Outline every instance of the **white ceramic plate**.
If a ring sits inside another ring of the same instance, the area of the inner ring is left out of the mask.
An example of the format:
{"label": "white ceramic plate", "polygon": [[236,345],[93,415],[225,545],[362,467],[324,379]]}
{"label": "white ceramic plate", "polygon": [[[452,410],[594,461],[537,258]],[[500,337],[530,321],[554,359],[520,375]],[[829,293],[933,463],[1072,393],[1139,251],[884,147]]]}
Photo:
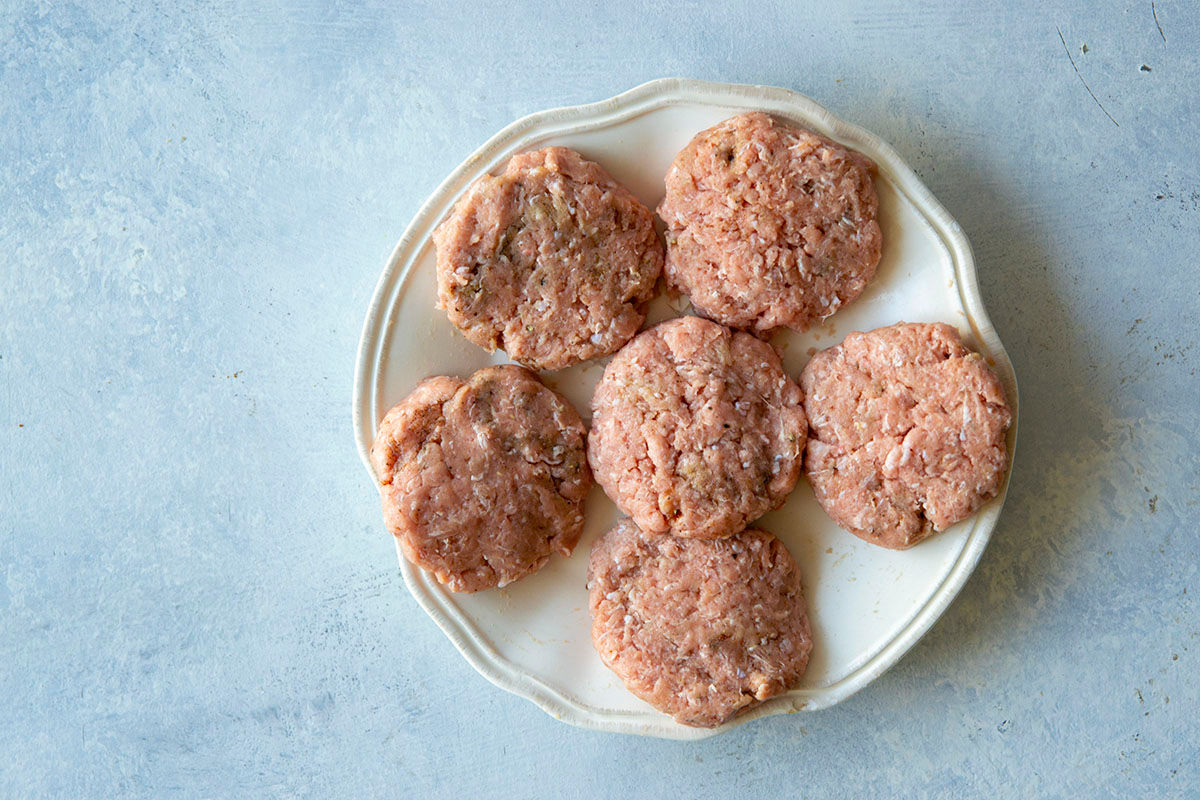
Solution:
{"label": "white ceramic plate", "polygon": [[[1008,441],[1010,454],[1015,446],[1017,389],[1012,367],[982,307],[971,250],[962,230],[889,146],[870,133],[840,120],[810,99],[784,89],[663,78],[596,104],[550,110],[519,120],[495,135],[453,172],[424,204],[392,253],[372,300],[358,352],[353,415],[359,451],[369,472],[368,449],[378,420],[422,379],[435,374],[465,375],[488,364],[504,362],[467,342],[435,307],[435,254],[429,235],[463,190],[478,176],[497,169],[516,152],[552,144],[570,147],[601,164],[653,210],[663,196],[663,177],[674,155],[697,132],[737,113],[760,109],[847,144],[875,159],[884,247],[877,278],[857,301],[805,336],[784,332],[774,338],[790,374],[797,377],[811,349],[832,346],[851,330],[866,330],[900,321],[944,321],[958,326],[968,343],[990,358],[1002,380],[1015,415]],[[782,538],[801,566],[816,646],[802,686],[734,719],[718,732],[765,715],[829,707],[861,689],[896,662],[936,620],[964,584],[980,556],[1000,513],[1003,494],[968,520],[903,553],[873,547],[837,527],[821,511],[808,484],[802,479],[786,504],[758,523]],[[703,738],[715,732],[680,726],[630,694],[602,663],[590,644],[585,573],[590,544],[617,519],[616,509],[598,488],[587,500],[588,525],[573,558],[554,557],[544,570],[507,588],[456,596],[399,558],[410,592],[473,666],[496,685],[527,698],[560,720],[595,729],[683,739]],[[602,360],[542,376],[572,400],[587,421],[591,394],[606,362]],[[680,313],[661,297],[651,308],[650,323]]]}

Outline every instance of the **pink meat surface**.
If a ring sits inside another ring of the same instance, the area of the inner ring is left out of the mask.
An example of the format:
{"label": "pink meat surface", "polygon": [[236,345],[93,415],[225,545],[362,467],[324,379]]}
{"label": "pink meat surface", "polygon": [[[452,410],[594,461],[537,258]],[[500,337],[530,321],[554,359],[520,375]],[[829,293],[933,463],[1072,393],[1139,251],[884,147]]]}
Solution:
{"label": "pink meat surface", "polygon": [[617,506],[648,532],[713,539],[735,533],[758,517],[782,504],[800,475],[807,429],[799,387],[785,375],[777,353],[763,341],[697,317],[684,317],[664,322],[638,335],[610,361],[593,397],[593,422],[588,444],[588,456],[597,480]]}
{"label": "pink meat surface", "polygon": [[435,232],[439,304],[468,339],[487,350],[503,349],[511,358],[536,369],[558,369],[615,351],[635,334],[644,320],[644,306],[652,298],[663,260],[663,246],[655,230],[652,213],[599,166],[567,148],[553,147],[513,156],[502,175],[481,177],[468,191]]}
{"label": "pink meat surface", "polygon": [[583,530],[583,502],[592,482],[585,455],[586,429],[574,408],[525,368],[509,365],[480,369],[467,380],[443,376],[424,380],[411,395],[391,409],[380,423],[371,453],[371,462],[380,483],[384,520],[410,562],[428,571],[454,592],[472,592],[510,583],[541,569],[554,551],[569,557]]}
{"label": "pink meat surface", "polygon": [[764,335],[783,325],[801,332],[859,296],[874,275],[881,255],[882,235],[877,220],[878,200],[871,176],[874,166],[865,156],[801,128],[782,125],[763,113],[740,114],[698,134],[676,157],[666,176],[666,196],[657,211],[668,226],[665,274],[671,287],[687,296],[700,314],[727,325]]}
{"label": "pink meat surface", "polygon": [[837,523],[868,542],[902,550],[970,515],[998,492],[1009,462],[1004,437],[1012,418],[999,380],[980,355],[965,348],[956,330],[947,324],[899,324],[847,336],[840,345],[815,354],[800,376],[811,430],[804,469],[822,507]]}
{"label": "pink meat surface", "polygon": [[590,555],[588,581],[593,644],[600,656],[634,694],[686,725],[714,728],[735,714],[794,687],[805,672],[812,644],[799,570],[782,542],[767,532],[748,529],[721,540],[701,540],[645,534],[626,518],[596,543]]}

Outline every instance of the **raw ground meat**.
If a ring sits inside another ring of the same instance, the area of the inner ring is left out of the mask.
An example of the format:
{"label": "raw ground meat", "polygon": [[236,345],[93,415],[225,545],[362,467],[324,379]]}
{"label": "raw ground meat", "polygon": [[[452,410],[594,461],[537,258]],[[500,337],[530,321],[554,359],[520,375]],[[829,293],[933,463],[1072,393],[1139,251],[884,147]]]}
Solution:
{"label": "raw ground meat", "polygon": [[371,461],[381,489],[384,519],[409,561],[426,570],[455,592],[471,592],[511,583],[542,568],[554,551],[569,557],[583,530],[583,502],[592,483],[585,455],[586,430],[575,409],[527,369],[513,365],[484,368],[465,380],[443,376],[427,379],[381,420],[371,453]]}
{"label": "raw ground meat", "polygon": [[588,581],[593,644],[601,657],[633,693],[683,724],[714,728],[737,713],[794,687],[804,675],[812,645],[799,570],[782,542],[767,532],[748,529],[721,540],[701,540],[645,534],[626,518],[596,543],[590,555]]}
{"label": "raw ground meat", "polygon": [[733,331],[710,321],[691,316],[666,321],[638,335],[610,361],[593,397],[593,421],[587,452],[596,479],[616,505],[649,532],[710,539],[736,533],[756,518],[782,504],[799,478],[807,430],[799,388],[784,372],[779,358],[771,346],[745,333]]}
{"label": "raw ground meat", "polygon": [[655,230],[652,213],[597,164],[568,149],[553,147],[513,156],[500,176],[483,176],[468,191],[433,235],[436,244],[439,305],[468,339],[487,350],[504,349],[510,358],[536,369],[558,369],[615,351],[632,337],[641,325],[663,263],[663,246]]}
{"label": "raw ground meat", "polygon": [[1012,420],[1001,383],[979,354],[966,349],[956,330],[947,324],[898,324],[863,333],[851,333],[838,346],[816,353],[800,376],[811,430],[804,469],[822,507],[837,523],[868,542],[901,550],[969,516],[999,491],[1008,463],[1004,433]]}
{"label": "raw ground meat", "polygon": [[859,296],[874,275],[881,256],[882,235],[877,220],[878,201],[871,175],[875,165],[865,156],[801,128],[784,125],[761,113],[740,114],[698,134],[676,157],[666,176],[666,196],[657,211],[668,226],[665,274],[670,286],[688,297],[700,315],[762,336],[783,325],[801,332]]}

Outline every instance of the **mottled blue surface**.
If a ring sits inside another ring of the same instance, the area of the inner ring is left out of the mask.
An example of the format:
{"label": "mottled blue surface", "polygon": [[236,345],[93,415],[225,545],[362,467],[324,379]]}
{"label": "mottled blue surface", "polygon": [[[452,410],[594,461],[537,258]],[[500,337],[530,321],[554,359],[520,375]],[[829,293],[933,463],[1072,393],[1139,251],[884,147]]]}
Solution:
{"label": "mottled blue surface", "polygon": [[[1132,4],[897,2],[814,15],[768,2],[708,4],[503,4],[501,12],[449,3],[22,2],[0,8],[0,795],[9,796],[523,796],[741,796],[890,796],[1197,797],[1200,793],[1199,671],[1200,363],[1200,9],[1184,0]],[[893,143],[964,227],[974,246],[985,299],[1022,382],[1020,448],[1005,514],[978,571],[948,613],[897,667],[858,696],[827,712],[763,720],[701,744],[672,743],[573,730],[476,676],[405,591],[349,426],[353,358],[363,316],[386,255],[425,196],[473,148],[513,118],[547,107],[593,101],[664,75],[789,86]]]}

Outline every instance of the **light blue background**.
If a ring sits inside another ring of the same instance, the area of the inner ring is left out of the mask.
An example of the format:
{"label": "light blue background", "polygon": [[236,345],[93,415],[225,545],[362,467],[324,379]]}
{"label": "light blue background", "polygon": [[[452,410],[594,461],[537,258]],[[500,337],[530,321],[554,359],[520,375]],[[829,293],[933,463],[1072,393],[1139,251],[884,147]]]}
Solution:
{"label": "light blue background", "polygon": [[[0,795],[13,796],[702,796],[1198,796],[1198,520],[1200,513],[1200,301],[1200,9],[1181,0],[1152,4],[896,2],[812,12],[768,2],[584,4],[329,3],[6,2],[0,16]],[[364,312],[385,258],[418,205],[449,170],[499,127],[534,110],[601,99],[658,76],[784,85],[807,94],[894,144],[963,226],[974,245],[985,299],[1022,382],[1020,445],[1005,514],[975,576],[942,620],[888,675],[832,711],[769,719],[696,745],[573,730],[476,676],[405,591],[349,426],[353,358]]]}

